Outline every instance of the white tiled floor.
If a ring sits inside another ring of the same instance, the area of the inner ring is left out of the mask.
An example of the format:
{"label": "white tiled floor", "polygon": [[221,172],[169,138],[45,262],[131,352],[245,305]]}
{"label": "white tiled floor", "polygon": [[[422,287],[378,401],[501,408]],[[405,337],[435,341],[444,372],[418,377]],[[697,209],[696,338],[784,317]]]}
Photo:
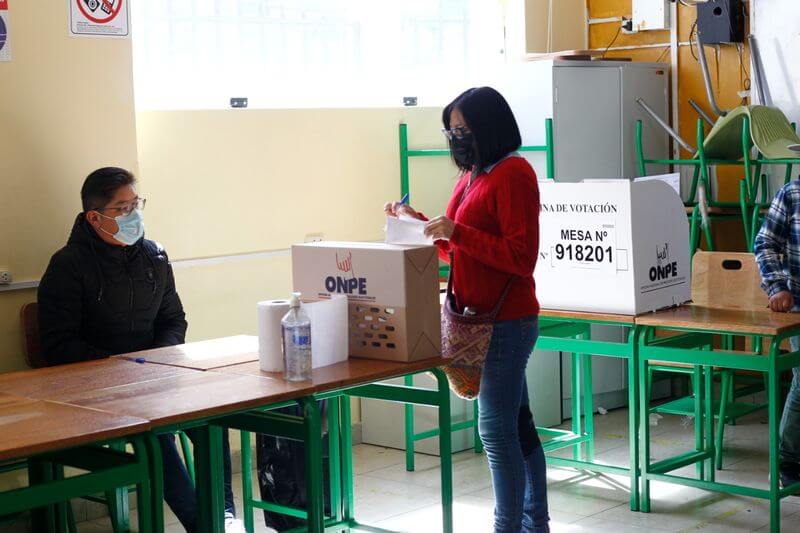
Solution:
{"label": "white tiled floor", "polygon": [[[553,532],[681,532],[700,531],[704,533],[768,531],[768,504],[762,500],[731,496],[660,483],[652,483],[652,513],[632,513],[628,508],[628,478],[590,474],[550,467],[548,471],[549,503]],[[354,448],[356,511],[357,518],[375,525],[396,530],[425,533],[440,531],[439,479],[438,458],[418,454],[416,472],[405,472],[404,452],[361,444]],[[455,531],[459,533],[487,532],[492,530],[493,494],[485,457],[468,451],[454,455]],[[726,429],[725,450],[725,470],[718,472],[718,479],[766,487],[767,455],[766,450],[768,440],[764,413],[755,413]],[[611,464],[628,465],[627,411],[619,410],[595,418],[597,459]],[[652,430],[653,458],[658,459],[691,449],[694,443],[692,424],[676,416],[665,415]],[[782,532],[800,532],[800,498],[789,498],[782,502]],[[100,519],[80,524],[80,533],[95,533],[111,531],[108,519]],[[166,532],[173,533],[183,531],[168,511]],[[260,511],[256,514],[257,532],[266,531]],[[241,489],[241,475],[236,475],[234,481],[238,499]],[[687,467],[682,473],[693,475],[694,467]]]}

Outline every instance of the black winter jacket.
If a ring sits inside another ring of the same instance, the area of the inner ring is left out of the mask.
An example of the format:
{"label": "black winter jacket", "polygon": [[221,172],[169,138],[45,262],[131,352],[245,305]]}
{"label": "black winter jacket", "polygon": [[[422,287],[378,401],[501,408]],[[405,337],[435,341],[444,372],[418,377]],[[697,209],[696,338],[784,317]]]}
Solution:
{"label": "black winter jacket", "polygon": [[66,246],[53,255],[38,289],[39,329],[43,357],[52,365],[104,358],[112,355],[184,343],[187,326],[184,310],[176,290],[172,269],[165,251],[159,244],[142,238],[132,246],[113,246],[103,242],[81,213],[77,218]]}

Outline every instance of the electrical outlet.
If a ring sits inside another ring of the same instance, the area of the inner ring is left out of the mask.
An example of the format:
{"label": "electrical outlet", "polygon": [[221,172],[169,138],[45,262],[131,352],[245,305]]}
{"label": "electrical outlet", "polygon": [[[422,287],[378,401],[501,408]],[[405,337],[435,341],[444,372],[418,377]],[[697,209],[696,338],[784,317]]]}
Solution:
{"label": "electrical outlet", "polygon": [[6,285],[11,283],[12,281],[12,276],[10,271],[0,268],[0,285]]}
{"label": "electrical outlet", "polygon": [[622,17],[621,25],[623,34],[631,34],[638,33],[638,28],[634,27],[633,20],[626,17]]}
{"label": "electrical outlet", "polygon": [[307,243],[313,243],[325,241],[323,233],[313,233],[311,234],[307,234],[305,237],[304,242]]}

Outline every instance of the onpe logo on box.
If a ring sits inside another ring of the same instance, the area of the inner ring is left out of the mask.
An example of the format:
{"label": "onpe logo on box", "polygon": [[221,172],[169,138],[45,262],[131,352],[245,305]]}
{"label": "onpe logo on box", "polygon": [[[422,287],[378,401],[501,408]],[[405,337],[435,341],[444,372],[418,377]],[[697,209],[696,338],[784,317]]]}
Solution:
{"label": "onpe logo on box", "polygon": [[656,252],[656,265],[652,266],[649,271],[649,277],[652,282],[678,277],[677,262],[673,261],[670,261],[669,244],[665,243],[663,247],[657,247]]}
{"label": "onpe logo on box", "polygon": [[367,295],[367,279],[362,277],[356,277],[353,269],[352,258],[352,252],[348,252],[346,257],[340,257],[337,251],[335,255],[337,270],[343,274],[351,274],[347,277],[340,274],[334,276],[332,275],[325,278],[324,283],[326,290],[331,293],[337,293]]}

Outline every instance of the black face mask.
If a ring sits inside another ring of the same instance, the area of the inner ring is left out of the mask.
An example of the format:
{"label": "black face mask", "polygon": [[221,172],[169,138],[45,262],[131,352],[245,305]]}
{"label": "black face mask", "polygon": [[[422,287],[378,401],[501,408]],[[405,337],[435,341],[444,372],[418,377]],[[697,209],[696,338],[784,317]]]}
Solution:
{"label": "black face mask", "polygon": [[476,157],[473,144],[475,139],[471,133],[465,133],[462,138],[453,138],[450,142],[452,154],[456,162],[458,162],[463,168],[470,169],[476,164]]}

